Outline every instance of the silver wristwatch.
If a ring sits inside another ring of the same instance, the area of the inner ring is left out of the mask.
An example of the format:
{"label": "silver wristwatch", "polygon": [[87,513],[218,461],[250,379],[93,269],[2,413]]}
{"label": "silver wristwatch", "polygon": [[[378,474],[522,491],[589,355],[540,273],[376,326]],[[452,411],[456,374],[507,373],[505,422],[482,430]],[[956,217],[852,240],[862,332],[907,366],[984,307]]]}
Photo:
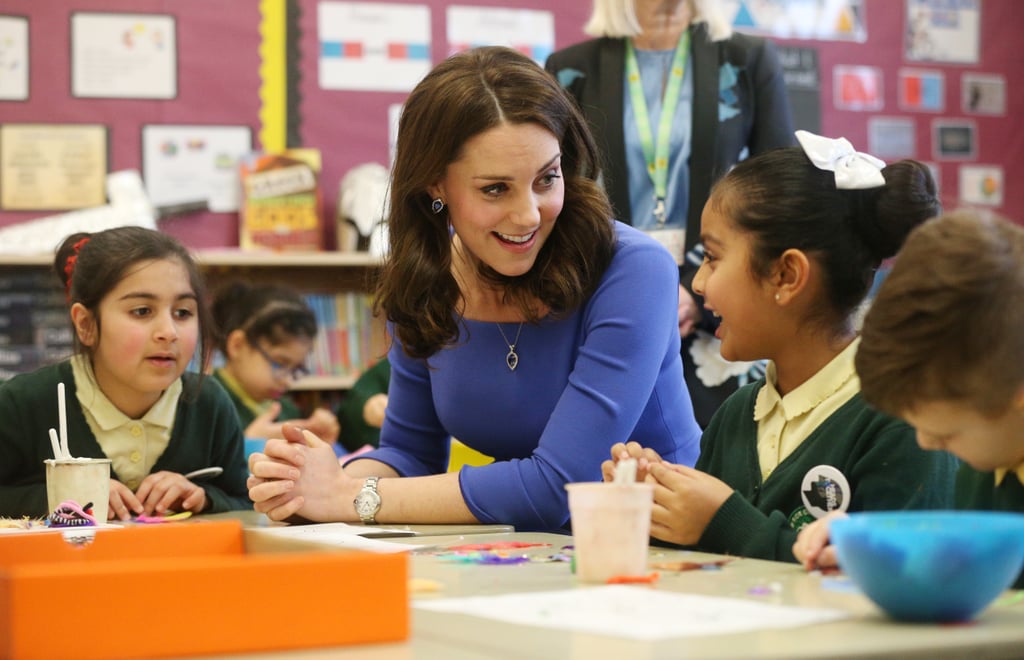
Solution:
{"label": "silver wristwatch", "polygon": [[381,498],[376,487],[380,478],[376,476],[372,476],[367,478],[362,488],[353,501],[356,512],[364,524],[376,524],[375,517],[381,506]]}

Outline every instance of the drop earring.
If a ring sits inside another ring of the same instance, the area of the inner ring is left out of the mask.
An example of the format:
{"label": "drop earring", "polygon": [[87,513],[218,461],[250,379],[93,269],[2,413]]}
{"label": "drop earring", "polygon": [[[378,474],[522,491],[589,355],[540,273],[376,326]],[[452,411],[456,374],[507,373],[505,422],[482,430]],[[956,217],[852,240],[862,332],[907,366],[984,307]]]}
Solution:
{"label": "drop earring", "polygon": [[774,299],[776,302],[780,302],[781,298],[780,294],[775,292]]}
{"label": "drop earring", "polygon": [[434,198],[431,203],[431,209],[432,213],[436,215],[441,213],[445,209],[445,204],[441,198]]}

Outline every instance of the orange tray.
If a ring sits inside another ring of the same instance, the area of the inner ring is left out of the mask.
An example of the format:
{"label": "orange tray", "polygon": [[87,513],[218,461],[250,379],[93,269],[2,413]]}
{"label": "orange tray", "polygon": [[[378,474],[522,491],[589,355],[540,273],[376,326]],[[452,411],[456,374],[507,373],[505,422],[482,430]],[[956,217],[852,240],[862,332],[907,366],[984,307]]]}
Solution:
{"label": "orange tray", "polygon": [[296,552],[246,553],[242,525],[236,521],[199,521],[96,531],[93,541],[85,545],[71,545],[58,533],[11,534],[0,537],[0,658],[129,658],[293,649],[405,640],[409,636],[408,559],[404,553],[312,552],[300,544]]}

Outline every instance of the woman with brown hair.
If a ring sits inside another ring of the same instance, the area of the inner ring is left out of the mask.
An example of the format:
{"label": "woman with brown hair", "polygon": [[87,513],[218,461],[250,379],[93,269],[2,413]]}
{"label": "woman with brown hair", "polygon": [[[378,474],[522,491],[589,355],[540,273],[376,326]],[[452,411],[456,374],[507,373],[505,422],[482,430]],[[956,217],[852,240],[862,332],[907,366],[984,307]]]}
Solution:
{"label": "woman with brown hair", "polygon": [[[264,454],[251,457],[250,491],[258,509],[276,520],[296,515],[313,520],[426,523],[507,523],[523,530],[559,530],[569,521],[565,483],[601,479],[600,463],[615,443],[637,438],[689,465],[696,459],[699,434],[682,378],[675,327],[677,273],[671,254],[643,233],[612,220],[608,201],[598,184],[598,157],[585,121],[558,83],[527,57],[507,48],[475,49],[442,62],[412,91],[402,113],[391,187],[389,224],[390,250],[378,287],[378,306],[390,322],[392,376],[379,449],[339,467],[323,442],[288,430],[289,442],[270,441]],[[450,436],[495,459],[494,463],[445,474]]]}

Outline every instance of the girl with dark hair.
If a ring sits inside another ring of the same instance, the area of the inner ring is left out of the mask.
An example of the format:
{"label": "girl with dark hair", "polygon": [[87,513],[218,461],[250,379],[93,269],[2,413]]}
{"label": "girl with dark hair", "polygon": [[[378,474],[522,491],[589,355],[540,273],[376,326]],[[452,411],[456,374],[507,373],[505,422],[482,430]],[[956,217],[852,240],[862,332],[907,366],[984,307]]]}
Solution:
{"label": "girl with dark hair", "polygon": [[[109,517],[127,520],[134,514],[158,515],[179,511],[208,512],[252,508],[246,495],[242,429],[229,400],[218,383],[186,370],[198,346],[202,364],[207,363],[211,349],[203,280],[189,252],[175,239],[158,231],[138,227],[118,227],[93,234],[79,233],[66,238],[56,252],[54,267],[67,293],[76,351],[71,359],[14,377],[0,388],[0,516],[46,516],[47,502],[44,460],[51,457],[47,429],[58,428],[57,383],[65,383],[69,450],[76,457],[108,458],[112,460]],[[182,476],[187,472],[214,466],[223,467],[223,474],[198,484]]]}
{"label": "girl with dark hair", "polygon": [[943,452],[926,452],[917,446],[913,428],[868,406],[862,397],[853,359],[860,344],[855,319],[883,259],[894,255],[912,228],[940,212],[934,184],[927,166],[909,159],[889,165],[857,151],[844,139],[832,140],[798,130],[800,146],[775,150],[740,163],[715,186],[702,216],[701,237],[705,247],[705,259],[693,282],[708,312],[718,317],[722,356],[729,360],[770,360],[765,377],[738,390],[716,413],[701,440],[701,453],[695,469],[660,461],[657,452],[632,444],[616,447],[603,468],[608,479],[615,461],[628,454],[645,457],[649,475],[656,485],[651,534],[661,540],[721,553],[793,561],[792,547],[799,528],[831,511],[949,507],[957,460]]}
{"label": "girl with dark hair", "polygon": [[228,391],[244,428],[246,438],[261,439],[282,436],[281,422],[293,420],[329,443],[335,443],[339,433],[338,420],[332,412],[322,407],[317,408],[305,419],[299,408],[287,395],[289,385],[308,374],[306,362],[317,334],[317,323],[314,313],[298,293],[289,288],[277,286],[254,286],[241,282],[230,282],[219,290],[212,303],[212,313],[217,329],[217,347],[224,359],[223,365],[214,371],[214,376]]}

